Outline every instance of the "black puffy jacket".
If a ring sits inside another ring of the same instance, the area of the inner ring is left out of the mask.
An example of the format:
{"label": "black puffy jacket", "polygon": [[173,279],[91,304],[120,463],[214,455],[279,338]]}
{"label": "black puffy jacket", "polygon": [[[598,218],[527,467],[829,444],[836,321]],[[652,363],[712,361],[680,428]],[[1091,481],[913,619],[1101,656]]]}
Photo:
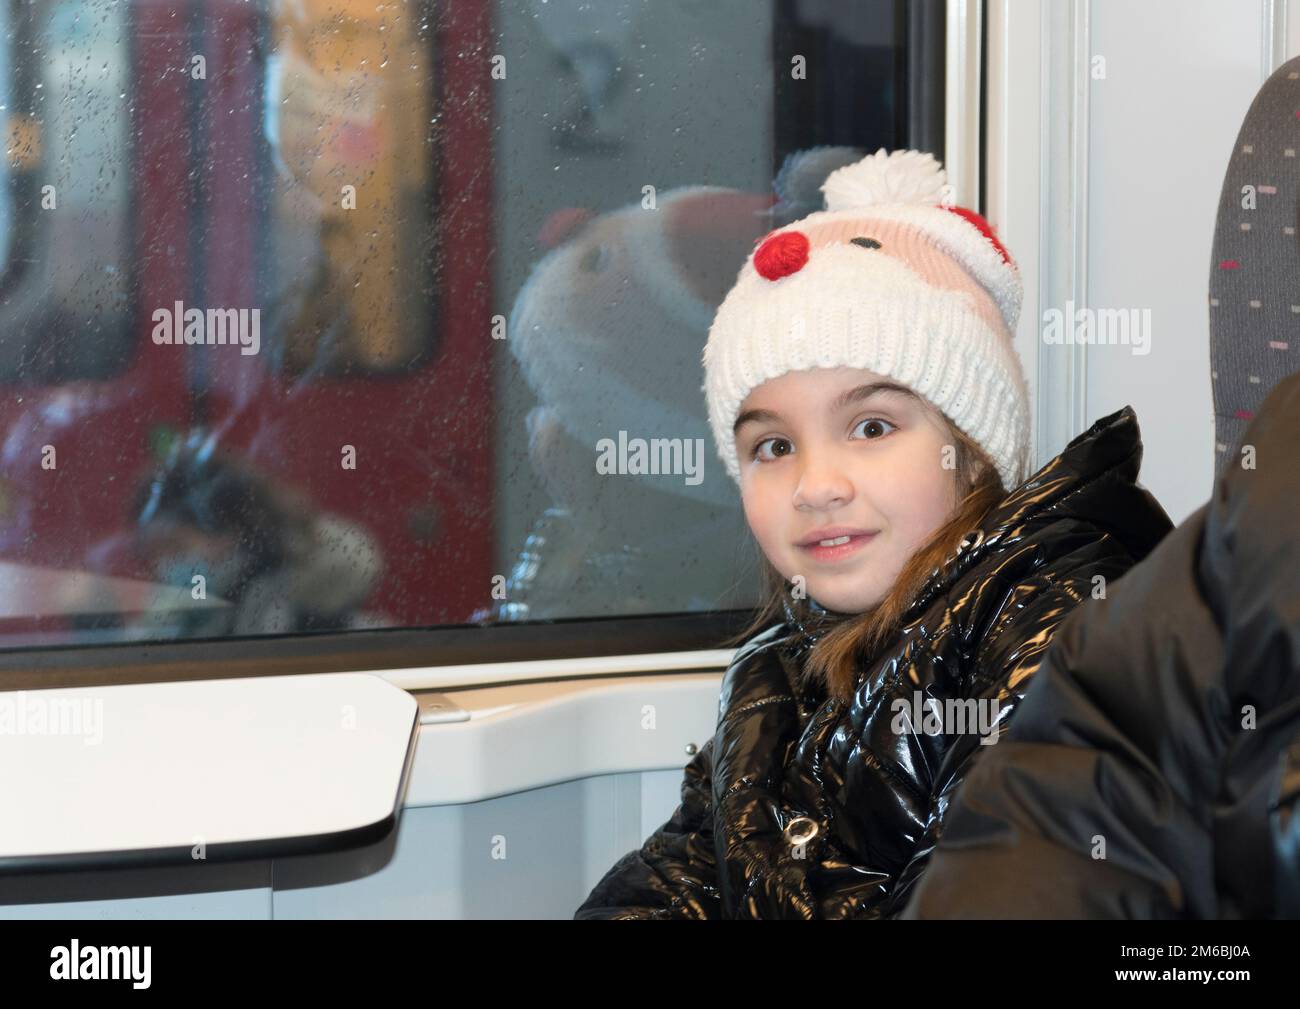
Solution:
{"label": "black puffy jacket", "polygon": [[1211,500],[1186,519],[1104,601],[1082,608],[1062,626],[1007,736],[974,768],[951,812],[947,833],[907,911],[907,917],[1300,918],[1300,488],[1300,376],[1299,372],[1273,389],[1242,438],[1254,467],[1227,465]]}
{"label": "black puffy jacket", "polygon": [[[724,676],[716,733],[686,765],[680,807],[639,849],[625,855],[607,872],[575,914],[575,918],[818,918],[883,917],[898,913],[939,838],[951,796],[975,758],[998,747],[981,746],[976,707],[1000,729],[1012,714],[1059,623],[1074,607],[1117,579],[1153,548],[1172,527],[1167,514],[1137,480],[1142,452],[1139,428],[1131,407],[1102,418],[993,508],[954,556],[936,570],[909,610],[895,642],[863,672],[848,704],[799,687],[799,663],[829,623],[800,625],[792,613],[739,648]],[[953,717],[961,703],[976,725],[924,717],[926,701]],[[922,716],[919,722],[901,713],[897,702]]]}

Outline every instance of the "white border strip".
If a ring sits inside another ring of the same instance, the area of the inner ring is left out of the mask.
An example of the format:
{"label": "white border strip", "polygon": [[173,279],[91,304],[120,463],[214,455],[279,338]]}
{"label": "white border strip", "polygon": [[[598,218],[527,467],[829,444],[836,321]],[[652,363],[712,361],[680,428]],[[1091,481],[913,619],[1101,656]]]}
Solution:
{"label": "white border strip", "polygon": [[[1073,0],[1072,22],[1073,70],[1071,93],[1071,149],[1067,163],[1071,167],[1072,249],[1073,280],[1070,300],[1077,306],[1087,306],[1089,302],[1089,203],[1091,56],[1091,0]],[[1071,437],[1087,429],[1087,343],[1072,343],[1068,366]]]}
{"label": "white border strip", "polygon": [[1300,55],[1300,5],[1291,0],[1262,0],[1261,82],[1266,81],[1279,66],[1288,60]]}
{"label": "white border strip", "polygon": [[1049,460],[1087,426],[1087,345],[1062,345],[1045,354],[1041,341],[1041,320],[1046,309],[1065,310],[1067,300],[1082,308],[1087,303],[1087,235],[1091,4],[1086,0],[1065,3],[992,0],[988,6],[988,82],[986,190],[988,216],[1018,260],[1025,286],[1025,300],[1015,342],[1033,392],[1033,469]]}
{"label": "white border strip", "polygon": [[982,0],[948,0],[946,15],[945,131],[944,167],[956,204],[978,210],[982,154],[980,146],[981,61],[981,26],[984,13]]}
{"label": "white border strip", "polygon": [[1261,33],[1261,82],[1266,80],[1283,60],[1284,55],[1287,13],[1285,0],[1262,0]]}
{"label": "white border strip", "polygon": [[444,689],[452,687],[523,681],[687,671],[725,671],[735,653],[735,649],[706,650],[492,663],[481,663],[366,671],[399,687],[409,690]]}

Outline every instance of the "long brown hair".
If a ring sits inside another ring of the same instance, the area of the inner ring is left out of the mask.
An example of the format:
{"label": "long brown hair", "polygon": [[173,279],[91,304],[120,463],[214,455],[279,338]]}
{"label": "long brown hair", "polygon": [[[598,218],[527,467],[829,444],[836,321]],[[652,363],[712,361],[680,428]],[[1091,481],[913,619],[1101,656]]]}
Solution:
{"label": "long brown hair", "polygon": [[[901,619],[935,570],[955,552],[964,535],[978,525],[1006,493],[999,474],[986,452],[940,412],[955,448],[954,476],[957,487],[970,487],[946,520],[907,561],[884,600],[871,609],[835,624],[817,641],[804,660],[803,681],[824,683],[829,695],[843,700],[852,695],[862,664],[876,654],[901,627]],[[723,645],[732,648],[783,616],[788,583],[759,549],[764,601],[751,624]],[[812,614],[805,599],[790,598],[790,606],[801,622]]]}

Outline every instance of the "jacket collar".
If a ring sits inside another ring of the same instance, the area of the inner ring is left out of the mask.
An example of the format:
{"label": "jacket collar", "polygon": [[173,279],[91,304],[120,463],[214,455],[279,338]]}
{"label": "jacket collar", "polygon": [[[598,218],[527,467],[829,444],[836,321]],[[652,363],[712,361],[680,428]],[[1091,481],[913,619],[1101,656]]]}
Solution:
{"label": "jacket collar", "polygon": [[789,591],[782,594],[782,604],[785,622],[803,645],[812,645],[840,620],[845,619],[850,615],[828,610],[810,597],[806,600],[805,612],[801,614],[795,610],[790,599]]}
{"label": "jacket collar", "polygon": [[[981,559],[994,554],[1023,539],[1038,526],[1055,520],[1054,512],[1068,502],[1070,516],[1097,522],[1122,541],[1132,545],[1134,556],[1142,556],[1172,527],[1168,517],[1152,496],[1136,484],[1142,456],[1140,429],[1133,408],[1127,406],[1102,418],[1067,444],[1064,450],[1009,493],[987,513],[981,524],[969,531],[960,546],[929,576],[907,613],[919,611]],[[828,610],[809,596],[806,616],[796,613],[787,591],[782,601],[785,618],[802,645],[810,646],[839,621],[851,615]],[[1120,491],[1128,491],[1130,498],[1116,497]]]}

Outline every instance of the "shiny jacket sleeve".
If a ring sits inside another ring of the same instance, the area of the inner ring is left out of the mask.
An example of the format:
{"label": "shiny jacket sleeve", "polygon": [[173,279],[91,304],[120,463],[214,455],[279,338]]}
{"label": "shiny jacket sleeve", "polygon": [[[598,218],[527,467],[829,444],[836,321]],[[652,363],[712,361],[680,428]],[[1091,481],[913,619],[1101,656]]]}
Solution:
{"label": "shiny jacket sleeve", "polygon": [[681,802],[668,821],[651,835],[639,850],[627,853],[603,877],[574,915],[576,920],[607,919],[705,919],[721,917],[714,849],[712,799],[711,795],[713,738],[705,743],[686,766],[681,791]]}

